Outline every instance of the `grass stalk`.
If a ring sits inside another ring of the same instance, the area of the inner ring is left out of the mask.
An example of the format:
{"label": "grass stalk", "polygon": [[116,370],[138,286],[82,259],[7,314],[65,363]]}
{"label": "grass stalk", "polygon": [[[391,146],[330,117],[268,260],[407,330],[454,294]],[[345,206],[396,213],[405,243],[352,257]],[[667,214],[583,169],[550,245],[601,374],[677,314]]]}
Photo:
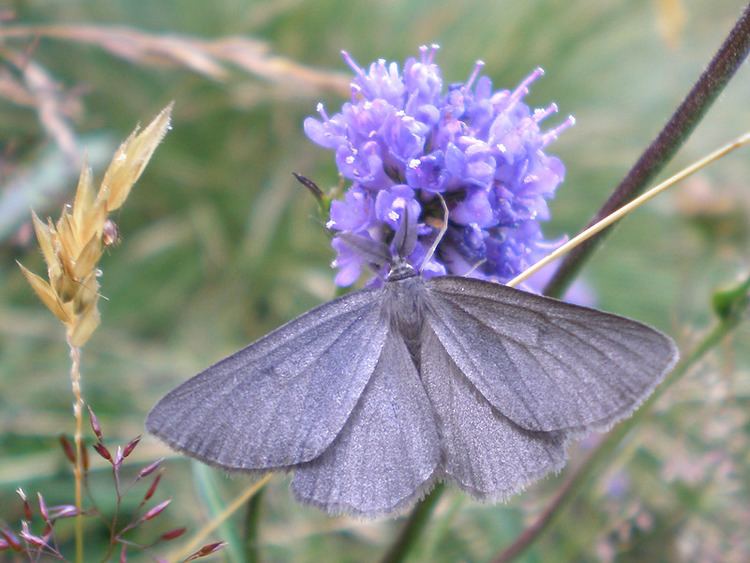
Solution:
{"label": "grass stalk", "polygon": [[83,563],[84,559],[83,514],[82,500],[83,492],[83,440],[82,436],[83,420],[83,409],[84,403],[81,388],[81,374],[80,370],[81,360],[81,348],[74,345],[69,334],[67,339],[70,351],[71,365],[71,385],[74,398],[74,404],[75,432],[74,436],[75,458],[74,470],[75,490],[75,504],[78,512],[75,518],[75,550],[77,563]]}

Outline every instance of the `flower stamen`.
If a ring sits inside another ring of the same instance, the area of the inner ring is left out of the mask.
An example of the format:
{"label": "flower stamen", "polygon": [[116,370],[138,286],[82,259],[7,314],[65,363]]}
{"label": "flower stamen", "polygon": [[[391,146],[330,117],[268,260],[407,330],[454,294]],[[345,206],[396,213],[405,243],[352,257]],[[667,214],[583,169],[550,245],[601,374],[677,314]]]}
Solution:
{"label": "flower stamen", "polygon": [[484,61],[480,60],[477,60],[474,68],[471,74],[464,85],[463,88],[464,91],[470,91],[476,79],[481,71],[485,65]]}

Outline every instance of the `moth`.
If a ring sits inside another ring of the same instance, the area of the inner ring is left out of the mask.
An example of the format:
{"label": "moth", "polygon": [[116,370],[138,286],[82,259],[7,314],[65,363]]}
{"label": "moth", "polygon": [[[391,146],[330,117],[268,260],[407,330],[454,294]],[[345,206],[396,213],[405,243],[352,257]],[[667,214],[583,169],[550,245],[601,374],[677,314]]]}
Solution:
{"label": "moth", "polygon": [[439,481],[449,481],[479,500],[502,500],[565,464],[568,440],[591,431],[606,429],[632,412],[652,391],[678,359],[678,350],[670,337],[634,320],[469,277],[445,276],[427,279],[406,261],[418,236],[403,219],[390,246],[351,234],[344,240],[373,264],[389,266],[382,287],[361,289],[312,309],[182,384],[162,398],[147,417],[146,428],[175,449],[204,462],[234,472],[294,471],[291,489],[298,500],[331,512],[370,517],[402,513]]}

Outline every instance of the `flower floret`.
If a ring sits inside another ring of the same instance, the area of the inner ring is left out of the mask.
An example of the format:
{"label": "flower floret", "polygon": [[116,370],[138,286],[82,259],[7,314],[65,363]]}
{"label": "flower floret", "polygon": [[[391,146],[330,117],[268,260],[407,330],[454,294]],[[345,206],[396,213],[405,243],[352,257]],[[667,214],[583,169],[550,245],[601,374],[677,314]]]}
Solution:
{"label": "flower floret", "polygon": [[[307,136],[317,144],[334,152],[340,174],[352,183],[342,199],[331,202],[329,227],[334,233],[355,233],[389,245],[401,221],[407,217],[418,234],[417,244],[409,260],[426,275],[459,274],[506,282],[545,254],[555,243],[545,240],[539,222],[549,219],[548,201],[565,177],[565,167],[559,159],[546,153],[546,147],[575,122],[571,116],[553,129],[542,130],[541,122],[558,111],[555,104],[533,110],[523,101],[534,81],[544,74],[538,67],[514,89],[494,91],[491,79],[481,74],[485,63],[478,61],[465,82],[445,86],[441,70],[435,61],[438,46],[422,46],[419,57],[407,59],[401,72],[397,63],[378,60],[365,70],[345,51],[342,56],[355,73],[351,86],[351,100],[330,118],[322,105],[318,106],[319,118],[308,118],[304,125]],[[356,282],[366,264],[340,237],[334,237],[336,284],[349,285]],[[447,231],[427,265],[421,263],[446,222],[438,195],[444,199],[449,209]]]}

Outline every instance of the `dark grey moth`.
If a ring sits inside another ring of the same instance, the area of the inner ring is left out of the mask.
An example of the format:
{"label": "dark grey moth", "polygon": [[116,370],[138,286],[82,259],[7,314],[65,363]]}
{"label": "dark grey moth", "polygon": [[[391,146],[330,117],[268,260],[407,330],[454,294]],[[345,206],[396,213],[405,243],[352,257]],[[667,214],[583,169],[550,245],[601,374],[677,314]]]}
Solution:
{"label": "dark grey moth", "polygon": [[651,392],[677,360],[678,352],[671,338],[636,321],[476,279],[450,276],[425,279],[405,259],[413,249],[416,235],[405,227],[394,234],[395,259],[387,246],[353,236],[345,240],[375,264],[391,264],[382,287],[356,291],[311,310],[195,376],[166,395],[147,416],[146,428],[178,451],[229,471],[295,471],[291,487],[297,499],[332,513],[346,513],[369,517],[395,514],[411,506],[439,480],[451,481],[477,499],[500,500],[565,464],[567,440],[590,431],[605,429],[631,413]]}

